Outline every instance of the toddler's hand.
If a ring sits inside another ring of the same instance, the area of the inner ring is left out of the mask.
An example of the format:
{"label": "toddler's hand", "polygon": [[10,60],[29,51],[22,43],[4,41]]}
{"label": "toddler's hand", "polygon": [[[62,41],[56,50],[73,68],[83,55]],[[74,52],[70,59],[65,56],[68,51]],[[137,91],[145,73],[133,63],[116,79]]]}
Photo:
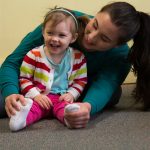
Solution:
{"label": "toddler's hand", "polygon": [[46,95],[40,94],[34,97],[34,101],[36,101],[41,107],[46,109],[50,109],[51,105],[52,107],[52,102],[51,101]]}
{"label": "toddler's hand", "polygon": [[60,101],[64,101],[62,100],[72,103],[74,100],[74,98],[72,94],[70,93],[66,93],[62,95],[61,95],[59,99]]}

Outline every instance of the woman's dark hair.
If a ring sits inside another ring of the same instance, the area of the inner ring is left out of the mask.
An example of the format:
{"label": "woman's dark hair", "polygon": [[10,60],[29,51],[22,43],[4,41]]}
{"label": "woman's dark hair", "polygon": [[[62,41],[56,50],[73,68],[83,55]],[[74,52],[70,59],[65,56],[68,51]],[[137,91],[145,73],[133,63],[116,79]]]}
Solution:
{"label": "woman's dark hair", "polygon": [[137,77],[135,93],[135,97],[137,101],[142,101],[145,109],[149,109],[150,107],[150,16],[147,14],[143,12],[136,11],[136,10],[133,6],[128,3],[124,2],[114,2],[103,7],[100,12],[105,12],[109,14],[111,18],[111,20],[118,28],[119,26],[120,33],[120,37],[118,43],[118,44],[122,44],[127,42],[131,39],[133,39],[133,45],[131,48],[129,55],[129,59],[131,63],[133,66],[133,71]]}

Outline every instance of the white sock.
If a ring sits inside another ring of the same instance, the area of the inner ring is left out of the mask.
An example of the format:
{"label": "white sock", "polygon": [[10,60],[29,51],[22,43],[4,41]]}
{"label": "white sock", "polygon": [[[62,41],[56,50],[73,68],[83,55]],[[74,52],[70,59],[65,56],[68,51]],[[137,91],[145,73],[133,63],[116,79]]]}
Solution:
{"label": "white sock", "polygon": [[[65,113],[70,112],[75,112],[79,110],[80,108],[81,107],[77,104],[73,103],[74,104],[68,104],[65,108]],[[65,118],[64,117],[64,121],[67,127],[70,128],[71,128],[71,127]]]}
{"label": "white sock", "polygon": [[31,108],[33,101],[31,99],[27,98],[25,98],[26,102],[26,106],[21,106],[23,105],[19,102],[21,101],[18,101],[18,105],[20,106],[20,111],[16,111],[16,115],[11,116],[10,120],[9,125],[11,131],[17,131],[24,128],[26,125],[26,119],[29,112]]}
{"label": "white sock", "polygon": [[78,104],[74,103],[72,104],[68,104],[65,108],[65,112],[75,112],[79,110],[80,106]]}

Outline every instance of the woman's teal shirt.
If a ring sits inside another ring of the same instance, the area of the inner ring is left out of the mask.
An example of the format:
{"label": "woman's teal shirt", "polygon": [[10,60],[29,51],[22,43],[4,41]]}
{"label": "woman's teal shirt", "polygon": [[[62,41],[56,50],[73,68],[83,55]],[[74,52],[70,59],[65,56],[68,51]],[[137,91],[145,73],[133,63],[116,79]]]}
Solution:
{"label": "woman's teal shirt", "polygon": [[[83,102],[87,102],[91,104],[91,114],[94,114],[102,110],[104,107],[109,101],[112,95],[117,88],[122,84],[130,70],[130,65],[127,60],[128,53],[130,48],[126,45],[122,45],[122,46],[115,48],[109,50],[105,52],[85,52],[84,50],[80,50],[83,51],[86,57],[87,61],[89,88],[83,100]],[[11,94],[18,94],[20,90],[18,81],[20,66],[25,55],[28,51],[34,48],[43,44],[42,27],[42,25],[39,25],[36,29],[26,35],[14,52],[8,56],[2,65],[0,71],[0,88],[2,95],[4,98],[10,95]],[[81,16],[85,14],[77,11],[74,11],[77,16]]]}

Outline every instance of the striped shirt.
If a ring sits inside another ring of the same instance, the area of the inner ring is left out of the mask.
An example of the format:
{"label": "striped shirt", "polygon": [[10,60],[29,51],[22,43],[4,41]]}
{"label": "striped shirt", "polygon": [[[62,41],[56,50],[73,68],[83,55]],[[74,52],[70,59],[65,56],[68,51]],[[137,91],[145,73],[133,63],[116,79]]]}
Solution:
{"label": "striped shirt", "polygon": [[[46,95],[51,92],[50,91],[53,83],[54,77],[54,73],[55,69],[51,66],[47,59],[43,49],[43,45],[34,49],[33,49],[26,54],[22,63],[20,70],[20,83],[22,95],[23,93],[25,97],[35,98],[34,97],[41,93]],[[67,92],[71,93],[73,96],[75,100],[79,97],[83,90],[87,82],[87,72],[86,61],[85,56],[81,52],[70,47],[69,48],[69,49],[71,53],[71,59],[70,63],[71,67],[69,71],[67,72],[68,78],[69,83]]]}

